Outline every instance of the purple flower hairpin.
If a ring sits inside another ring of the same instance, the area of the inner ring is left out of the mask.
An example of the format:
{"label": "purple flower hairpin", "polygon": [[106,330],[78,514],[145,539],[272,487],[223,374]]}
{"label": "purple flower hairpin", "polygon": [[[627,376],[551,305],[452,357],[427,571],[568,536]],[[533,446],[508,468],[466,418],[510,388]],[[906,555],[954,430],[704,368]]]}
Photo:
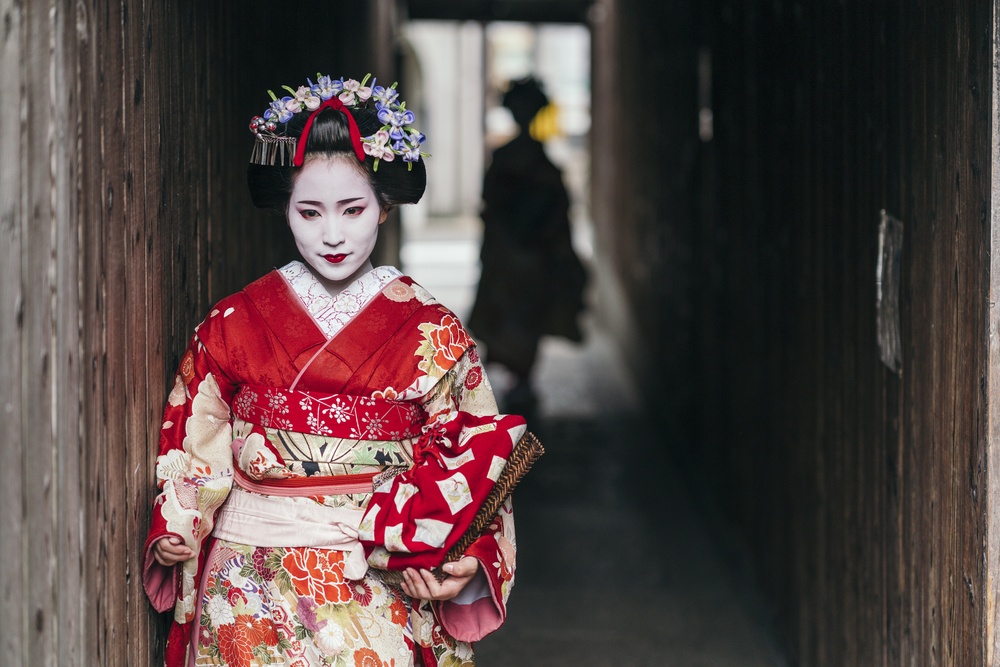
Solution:
{"label": "purple flower hairpin", "polygon": [[[316,81],[307,78],[307,84],[294,89],[288,86],[281,87],[290,94],[280,98],[270,89],[271,103],[261,116],[254,116],[249,126],[260,144],[284,144],[283,149],[295,153],[295,138],[286,136],[286,124],[298,113],[316,111],[334,96],[347,108],[365,108],[372,99],[382,127],[374,134],[360,138],[364,153],[375,158],[375,171],[382,160],[390,162],[398,156],[412,168],[412,163],[430,155],[420,149],[427,137],[414,128],[415,116],[400,99],[395,83],[387,87],[376,85],[374,78],[368,86],[369,74],[360,81],[353,79],[337,79],[317,73]],[[272,156],[267,164],[276,164],[272,158],[276,153],[258,145],[255,149],[253,160],[262,160],[261,156]]]}

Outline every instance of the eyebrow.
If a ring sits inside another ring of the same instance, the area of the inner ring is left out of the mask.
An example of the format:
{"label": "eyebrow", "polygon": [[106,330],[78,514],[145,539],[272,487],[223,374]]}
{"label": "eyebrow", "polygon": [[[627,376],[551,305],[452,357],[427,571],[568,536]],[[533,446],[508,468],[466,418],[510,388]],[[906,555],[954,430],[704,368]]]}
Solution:
{"label": "eyebrow", "polygon": [[[347,198],[336,202],[337,205],[345,205],[357,201],[363,200],[365,197],[355,197],[351,198]],[[298,200],[294,203],[299,204],[304,204],[316,206],[322,206],[323,202],[311,200]]]}

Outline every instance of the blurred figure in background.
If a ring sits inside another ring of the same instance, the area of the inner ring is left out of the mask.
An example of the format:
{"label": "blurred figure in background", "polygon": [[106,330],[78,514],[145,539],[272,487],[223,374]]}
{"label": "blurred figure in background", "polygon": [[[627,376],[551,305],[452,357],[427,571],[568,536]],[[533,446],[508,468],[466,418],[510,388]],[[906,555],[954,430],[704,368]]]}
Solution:
{"label": "blurred figure in background", "polygon": [[482,271],[475,303],[468,326],[486,346],[487,361],[505,365],[517,380],[504,397],[505,409],[531,415],[537,402],[530,378],[542,335],[559,335],[575,341],[583,340],[577,317],[584,307],[585,270],[572,247],[569,220],[569,198],[559,169],[548,158],[541,143],[530,134],[532,119],[550,103],[537,81],[530,77],[514,82],[501,100],[521,129],[517,137],[495,151],[484,179],[482,216],[484,231],[481,255]]}

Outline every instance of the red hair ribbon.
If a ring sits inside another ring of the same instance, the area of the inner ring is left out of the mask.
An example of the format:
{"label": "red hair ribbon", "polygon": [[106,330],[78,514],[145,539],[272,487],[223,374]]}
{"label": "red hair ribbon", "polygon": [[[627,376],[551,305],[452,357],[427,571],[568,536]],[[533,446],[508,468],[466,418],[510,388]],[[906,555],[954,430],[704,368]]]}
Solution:
{"label": "red hair ribbon", "polygon": [[295,155],[293,161],[293,166],[299,167],[303,165],[308,134],[317,115],[326,108],[342,111],[348,120],[349,130],[355,154],[360,161],[364,161],[365,157],[359,129],[353,116],[341,101],[336,97],[332,97],[325,101],[315,110],[311,113],[304,126],[300,137],[297,142]]}

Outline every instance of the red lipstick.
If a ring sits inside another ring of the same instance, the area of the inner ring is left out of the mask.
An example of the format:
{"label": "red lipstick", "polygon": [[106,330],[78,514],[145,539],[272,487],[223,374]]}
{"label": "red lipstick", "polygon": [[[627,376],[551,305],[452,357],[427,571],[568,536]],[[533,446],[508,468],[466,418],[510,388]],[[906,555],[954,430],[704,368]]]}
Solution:
{"label": "red lipstick", "polygon": [[334,255],[325,255],[324,257],[329,263],[337,264],[343,261],[347,256],[346,254],[338,254]]}

